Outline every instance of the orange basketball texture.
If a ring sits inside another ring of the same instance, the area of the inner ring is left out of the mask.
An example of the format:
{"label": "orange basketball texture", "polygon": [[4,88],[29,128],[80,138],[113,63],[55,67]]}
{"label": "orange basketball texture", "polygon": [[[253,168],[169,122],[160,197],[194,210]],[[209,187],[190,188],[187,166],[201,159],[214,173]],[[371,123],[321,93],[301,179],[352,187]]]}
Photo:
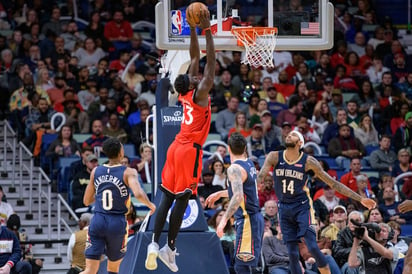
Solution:
{"label": "orange basketball texture", "polygon": [[187,7],[186,12],[186,19],[190,26],[191,25],[192,26],[199,25],[200,21],[199,16],[200,16],[200,12],[203,8],[203,10],[207,10],[208,9],[207,6],[200,2],[193,2]]}

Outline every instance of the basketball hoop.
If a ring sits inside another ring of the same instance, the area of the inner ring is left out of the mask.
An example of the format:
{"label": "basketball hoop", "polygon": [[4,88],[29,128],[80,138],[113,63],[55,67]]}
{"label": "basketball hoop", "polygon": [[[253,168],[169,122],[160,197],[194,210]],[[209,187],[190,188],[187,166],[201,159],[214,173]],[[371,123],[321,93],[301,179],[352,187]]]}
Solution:
{"label": "basketball hoop", "polygon": [[274,67],[273,60],[273,53],[275,49],[276,45],[278,30],[276,27],[232,27],[232,34],[237,38],[239,46],[244,46],[246,54],[242,63],[257,67],[263,66],[264,67]]}

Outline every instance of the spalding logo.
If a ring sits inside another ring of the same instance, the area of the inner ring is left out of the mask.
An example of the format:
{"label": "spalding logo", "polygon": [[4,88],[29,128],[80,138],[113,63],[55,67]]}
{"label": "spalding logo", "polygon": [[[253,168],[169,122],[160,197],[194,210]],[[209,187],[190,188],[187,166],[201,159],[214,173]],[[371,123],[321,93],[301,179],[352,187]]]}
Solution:
{"label": "spalding logo", "polygon": [[162,122],[163,126],[166,125],[170,126],[171,125],[180,125],[183,119],[183,113],[180,107],[177,111],[176,108],[165,108],[163,109],[162,110]]}
{"label": "spalding logo", "polygon": [[[194,224],[198,217],[199,213],[199,209],[197,204],[196,201],[191,199],[189,202],[184,214],[183,219],[181,226],[182,230],[183,228],[187,228]],[[170,219],[171,210],[172,210],[174,206],[174,202],[168,213],[167,220],[168,223]]]}

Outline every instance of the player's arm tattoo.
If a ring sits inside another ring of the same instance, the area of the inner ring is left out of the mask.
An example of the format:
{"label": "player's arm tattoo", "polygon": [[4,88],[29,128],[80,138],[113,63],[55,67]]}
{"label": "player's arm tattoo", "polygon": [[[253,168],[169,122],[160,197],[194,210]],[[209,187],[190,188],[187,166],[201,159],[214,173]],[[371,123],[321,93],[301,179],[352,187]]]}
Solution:
{"label": "player's arm tattoo", "polygon": [[310,156],[307,158],[306,165],[306,171],[311,170],[314,172],[315,176],[340,193],[346,196],[347,197],[360,202],[362,198],[359,194],[356,193],[346,186],[338,181],[334,179],[326,172],[323,169],[319,162],[314,158]]}
{"label": "player's arm tattoo", "polygon": [[259,182],[263,181],[271,169],[272,167],[276,166],[276,165],[278,161],[278,152],[270,152],[267,156],[264,162],[263,166],[259,172],[257,177],[257,181]]}
{"label": "player's arm tattoo", "polygon": [[228,168],[227,172],[228,178],[231,183],[231,184],[233,195],[230,201],[227,209],[225,213],[225,217],[227,221],[233,215],[239,207],[244,198],[243,195],[243,181],[242,176],[241,167],[240,167],[236,165],[233,165]]}

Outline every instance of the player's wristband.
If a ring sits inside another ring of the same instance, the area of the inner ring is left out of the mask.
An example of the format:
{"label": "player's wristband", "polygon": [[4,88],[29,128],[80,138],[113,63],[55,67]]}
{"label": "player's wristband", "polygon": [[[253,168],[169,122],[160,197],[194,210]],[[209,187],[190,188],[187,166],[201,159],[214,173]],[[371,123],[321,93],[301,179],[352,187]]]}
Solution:
{"label": "player's wristband", "polygon": [[10,266],[10,269],[13,268],[14,264],[12,261],[8,261],[6,264]]}

